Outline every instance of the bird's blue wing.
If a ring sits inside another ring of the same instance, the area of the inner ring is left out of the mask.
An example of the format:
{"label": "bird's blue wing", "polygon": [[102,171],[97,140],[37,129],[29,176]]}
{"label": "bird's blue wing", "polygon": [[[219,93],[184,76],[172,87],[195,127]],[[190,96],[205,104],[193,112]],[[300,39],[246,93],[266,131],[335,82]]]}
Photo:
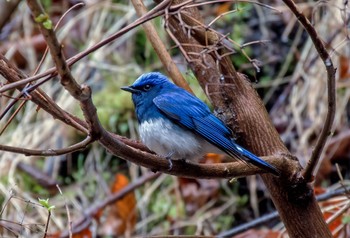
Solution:
{"label": "bird's blue wing", "polygon": [[209,142],[234,158],[242,159],[275,174],[279,173],[274,167],[245,149],[238,145],[233,141],[231,132],[222,121],[212,114],[206,104],[205,104],[197,98],[185,91],[173,92],[157,96],[153,101],[157,108],[169,118],[176,123],[191,130],[205,138]]}
{"label": "bird's blue wing", "polygon": [[[211,134],[219,135],[223,135],[226,137],[231,137],[231,131],[227,128],[223,122],[211,114],[210,110],[207,105],[192,95],[186,92],[174,92],[170,93],[164,94],[156,97],[153,101],[157,108],[166,115],[170,119],[187,128],[199,134],[208,140],[209,140]],[[215,137],[210,142],[216,145]]]}

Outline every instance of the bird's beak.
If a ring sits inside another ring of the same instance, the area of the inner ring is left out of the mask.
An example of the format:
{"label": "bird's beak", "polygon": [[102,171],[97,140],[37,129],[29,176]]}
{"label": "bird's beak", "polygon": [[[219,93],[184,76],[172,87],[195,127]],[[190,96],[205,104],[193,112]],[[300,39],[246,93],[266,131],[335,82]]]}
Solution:
{"label": "bird's beak", "polygon": [[137,93],[140,92],[136,89],[132,88],[132,86],[124,86],[120,88],[122,89],[122,90],[133,93]]}

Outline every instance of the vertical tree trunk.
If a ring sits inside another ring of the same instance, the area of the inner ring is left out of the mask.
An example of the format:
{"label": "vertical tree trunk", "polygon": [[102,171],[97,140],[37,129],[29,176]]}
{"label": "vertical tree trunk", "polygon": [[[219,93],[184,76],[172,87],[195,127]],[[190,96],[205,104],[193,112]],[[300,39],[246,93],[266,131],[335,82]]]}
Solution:
{"label": "vertical tree trunk", "polygon": [[[215,108],[236,134],[240,143],[259,156],[274,155],[279,156],[283,161],[281,169],[283,174],[278,178],[271,175],[262,175],[263,179],[290,237],[301,238],[320,237],[324,238],[332,236],[324,220],[323,215],[315,199],[312,188],[306,183],[300,174],[301,167],[297,160],[292,156],[284,145],[272,123],[266,110],[260,98],[247,79],[242,75],[236,72],[229,58],[225,57],[218,58],[216,55],[226,53],[217,49],[217,54],[212,53],[208,54],[201,53],[205,47],[209,47],[210,42],[215,42],[220,45],[219,37],[214,33],[206,30],[202,27],[198,27],[202,19],[196,8],[191,8],[181,12],[181,20],[175,16],[170,17],[168,24],[170,30],[182,46],[190,60],[189,64],[203,88],[207,93]],[[181,24],[197,27],[191,29],[191,38],[188,34],[189,27],[186,32]],[[173,6],[184,1],[173,1]]]}

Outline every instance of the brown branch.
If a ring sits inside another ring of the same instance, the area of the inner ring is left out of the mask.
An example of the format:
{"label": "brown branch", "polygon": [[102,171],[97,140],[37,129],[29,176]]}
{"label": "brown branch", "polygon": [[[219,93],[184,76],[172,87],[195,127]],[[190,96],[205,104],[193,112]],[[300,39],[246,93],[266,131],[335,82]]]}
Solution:
{"label": "brown branch", "polygon": [[[74,98],[80,102],[80,106],[82,110],[88,125],[89,133],[92,139],[94,140],[98,139],[100,134],[103,129],[101,125],[97,116],[97,111],[92,101],[91,94],[91,88],[86,85],[79,85],[73,77],[69,68],[66,62],[65,57],[62,52],[62,47],[58,41],[55,33],[53,29],[44,25],[45,22],[40,22],[38,24],[48,46],[53,60],[56,66],[58,73],[60,76],[60,82],[64,87]],[[31,10],[33,15],[36,20],[41,16],[47,16],[39,2],[36,0],[27,0],[28,5]]]}
{"label": "brown branch", "polygon": [[70,153],[81,150],[85,149],[86,147],[87,146],[93,142],[92,138],[89,136],[84,139],[84,140],[80,142],[65,148],[59,149],[36,150],[32,149],[26,149],[21,147],[17,147],[2,145],[0,143],[0,150],[19,154],[23,154],[27,156],[57,156]]}
{"label": "brown branch", "polygon": [[[106,149],[114,154],[134,163],[151,169],[155,171],[162,171],[162,172],[178,176],[193,178],[226,178],[239,177],[266,172],[254,167],[248,167],[241,163],[236,162],[223,164],[209,165],[204,165],[184,163],[180,161],[174,161],[172,170],[168,171],[169,165],[166,159],[153,154],[142,144],[118,135],[107,132],[103,130],[99,143],[103,145]],[[44,94],[39,88],[31,93],[32,101],[41,107],[55,118],[56,118],[69,125],[80,125],[87,133],[87,124],[79,119],[63,111],[55,110],[57,105],[54,108],[51,104],[47,104],[37,92],[38,91]],[[13,82],[25,76],[0,55],[0,73],[8,80]],[[53,155],[49,153],[57,153],[57,151],[52,152],[48,151],[41,151],[27,150],[22,148],[18,148],[20,150],[22,149],[23,153],[42,155],[43,152],[47,155]],[[279,156],[276,158],[267,158],[267,161],[279,168],[283,166],[281,164],[283,156]],[[11,147],[7,147],[2,144],[2,148],[7,148],[10,152]]]}
{"label": "brown branch", "polygon": [[[99,141],[105,148],[113,154],[121,157],[131,162],[150,169],[153,171],[160,171],[172,175],[190,178],[202,178],[206,179],[223,178],[238,178],[261,173],[265,173],[267,172],[254,166],[247,166],[246,163],[236,162],[212,164],[197,164],[181,161],[183,160],[172,160],[173,165],[171,170],[169,170],[169,162],[163,157],[136,149],[127,145],[115,138],[103,133]],[[289,159],[293,158],[286,154],[279,154],[281,155],[262,157],[263,159],[277,167],[282,167],[287,157]]]}
{"label": "brown branch", "polygon": [[62,53],[62,47],[58,41],[55,34],[54,30],[50,27],[44,25],[49,19],[47,15],[40,4],[37,0],[27,0],[27,3],[32,12],[34,19],[38,19],[41,16],[47,16],[47,20],[38,23],[38,24],[48,46],[53,60],[56,66],[58,73],[61,77],[61,83],[71,95],[75,98],[79,100],[84,100],[88,98],[88,95],[84,95],[83,91],[77,83],[71,74],[70,70],[67,65],[65,61],[65,57]]}
{"label": "brown branch", "polygon": [[0,4],[0,30],[2,30],[5,25],[10,21],[11,16],[15,11],[20,2],[20,0],[14,0],[12,1],[1,1]]}
{"label": "brown branch", "polygon": [[[60,120],[65,123],[80,131],[84,132],[87,134],[88,132],[86,123],[80,119],[66,112],[62,109],[55,103],[53,101],[47,94],[40,89],[36,89],[35,91],[31,92],[30,96],[32,101],[55,118]],[[8,81],[12,83],[18,82],[22,79],[26,78],[26,75],[21,72],[18,68],[11,63],[0,53],[0,74]],[[19,85],[17,89],[23,92],[26,91],[24,86]]]}
{"label": "brown branch", "polygon": [[[192,89],[191,89],[186,81],[183,77],[181,73],[169,54],[163,42],[160,38],[153,24],[149,21],[142,24],[145,31],[147,38],[152,45],[159,58],[165,67],[164,68],[170,77],[173,79],[174,83],[192,93]],[[133,4],[137,14],[139,18],[143,15],[147,14],[147,10],[142,1],[140,0],[131,0],[132,4]]]}
{"label": "brown branch", "polygon": [[[80,3],[77,3],[68,9],[60,18],[56,24],[54,28],[54,30],[55,32],[67,14],[76,9],[80,7],[86,6],[84,5],[86,4],[82,2],[78,2]],[[46,47],[42,57],[38,64],[38,65],[34,71],[33,75],[36,75],[41,67],[48,53],[49,49],[50,48]]]}
{"label": "brown branch", "polygon": [[311,182],[313,179],[314,171],[326,143],[328,137],[332,135],[332,127],[335,115],[336,107],[336,95],[335,78],[336,70],[333,65],[331,58],[328,53],[323,43],[315,29],[303,13],[301,13],[295,4],[292,0],[283,0],[285,4],[289,7],[294,14],[298,20],[303,26],[308,33],[311,38],[318,53],[324,64],[327,71],[327,87],[328,105],[328,109],[324,125],[320,134],[318,138],[310,159],[306,167],[303,171],[303,176],[307,182]]}

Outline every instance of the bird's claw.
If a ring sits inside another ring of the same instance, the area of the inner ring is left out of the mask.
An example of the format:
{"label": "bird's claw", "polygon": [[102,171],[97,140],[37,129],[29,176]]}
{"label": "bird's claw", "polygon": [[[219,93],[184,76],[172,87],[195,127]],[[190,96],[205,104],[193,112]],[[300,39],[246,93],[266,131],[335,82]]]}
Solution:
{"label": "bird's claw", "polygon": [[167,158],[167,159],[169,163],[168,171],[171,171],[173,166],[173,164],[171,158]]}
{"label": "bird's claw", "polygon": [[173,164],[171,158],[174,153],[175,152],[171,152],[169,153],[164,157],[168,160],[169,164],[168,171],[172,170]]}

